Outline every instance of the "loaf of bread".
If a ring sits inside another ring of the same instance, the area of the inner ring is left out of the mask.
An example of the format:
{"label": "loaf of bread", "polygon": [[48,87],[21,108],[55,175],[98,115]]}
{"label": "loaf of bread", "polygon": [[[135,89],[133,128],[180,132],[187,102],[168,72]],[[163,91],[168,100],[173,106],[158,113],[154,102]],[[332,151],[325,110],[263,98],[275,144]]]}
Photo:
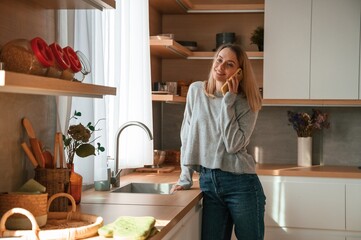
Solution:
{"label": "loaf of bread", "polygon": [[237,74],[240,74],[238,75],[242,76],[242,69],[240,68],[238,68],[236,72],[229,78],[227,80],[223,85],[221,88],[221,91],[224,96],[229,90],[228,86],[228,82]]}

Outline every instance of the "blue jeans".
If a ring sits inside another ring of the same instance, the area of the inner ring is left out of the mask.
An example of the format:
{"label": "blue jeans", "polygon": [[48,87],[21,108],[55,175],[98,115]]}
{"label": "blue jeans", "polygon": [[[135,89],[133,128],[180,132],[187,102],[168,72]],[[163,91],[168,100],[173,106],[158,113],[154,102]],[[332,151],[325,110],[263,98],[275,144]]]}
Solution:
{"label": "blue jeans", "polygon": [[233,225],[234,226],[236,238],[240,240],[264,240],[264,222],[265,202],[266,198],[263,191],[262,186],[256,174],[236,174],[223,171],[219,169],[208,169],[201,166],[200,177],[200,187],[203,193],[203,205],[202,228],[202,240],[227,240],[231,239]]}

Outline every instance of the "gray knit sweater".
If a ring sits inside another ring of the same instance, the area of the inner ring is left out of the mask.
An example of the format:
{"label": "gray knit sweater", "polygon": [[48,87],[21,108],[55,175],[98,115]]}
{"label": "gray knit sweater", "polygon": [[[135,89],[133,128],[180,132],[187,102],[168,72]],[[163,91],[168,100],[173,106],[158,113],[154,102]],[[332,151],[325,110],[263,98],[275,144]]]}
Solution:
{"label": "gray knit sweater", "polygon": [[245,173],[255,174],[255,162],[252,156],[248,154],[246,148],[248,144],[255,125],[258,113],[251,110],[244,94],[234,94],[229,92],[223,97],[220,92],[215,92],[215,98],[211,98],[206,95],[204,89],[204,82],[194,82],[190,86],[187,96],[187,99],[181,131],[181,163],[182,171],[179,180],[177,184],[183,186],[183,188],[188,189],[193,185],[192,176],[194,171],[199,171],[200,166],[212,169],[219,169],[226,171],[240,174]]}

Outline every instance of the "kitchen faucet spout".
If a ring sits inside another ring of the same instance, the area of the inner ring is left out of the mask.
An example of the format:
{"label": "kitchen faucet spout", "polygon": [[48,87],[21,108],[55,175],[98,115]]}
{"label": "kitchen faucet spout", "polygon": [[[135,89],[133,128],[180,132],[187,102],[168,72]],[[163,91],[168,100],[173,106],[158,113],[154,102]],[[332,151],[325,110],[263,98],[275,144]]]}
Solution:
{"label": "kitchen faucet spout", "polygon": [[115,164],[115,168],[113,174],[113,175],[111,178],[111,183],[113,187],[119,187],[120,182],[120,174],[122,170],[120,169],[119,168],[119,142],[120,136],[123,130],[128,127],[131,126],[137,126],[142,128],[147,134],[149,138],[149,140],[152,140],[153,138],[152,134],[148,127],[144,124],[140,122],[136,121],[129,121],[122,125],[119,129],[116,136],[116,144],[115,149],[116,147]]}

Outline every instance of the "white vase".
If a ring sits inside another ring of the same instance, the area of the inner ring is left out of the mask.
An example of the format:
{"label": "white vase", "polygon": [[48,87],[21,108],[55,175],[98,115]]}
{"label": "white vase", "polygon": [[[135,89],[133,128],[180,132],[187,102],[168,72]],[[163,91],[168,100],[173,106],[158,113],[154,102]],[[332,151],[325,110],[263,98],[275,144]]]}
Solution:
{"label": "white vase", "polygon": [[300,166],[307,167],[312,166],[312,137],[298,137],[298,156],[297,160],[298,166]]}

